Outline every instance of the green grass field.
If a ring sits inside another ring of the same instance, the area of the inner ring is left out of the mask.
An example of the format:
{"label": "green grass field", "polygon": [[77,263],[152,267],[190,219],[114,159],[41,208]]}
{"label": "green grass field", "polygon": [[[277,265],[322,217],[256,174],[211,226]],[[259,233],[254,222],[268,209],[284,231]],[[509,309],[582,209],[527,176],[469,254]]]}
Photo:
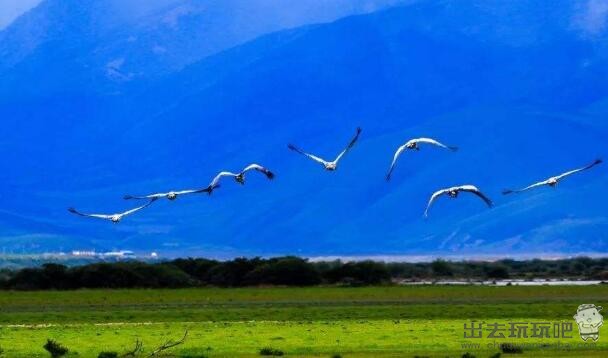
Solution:
{"label": "green grass field", "polygon": [[[582,287],[562,286],[521,287],[427,286],[344,288],[276,288],[147,290],[87,290],[56,292],[0,292],[0,344],[6,357],[44,357],[49,355],[41,348],[49,337],[70,348],[70,356],[95,357],[102,351],[125,352],[133,346],[136,339],[143,340],[145,353],[169,339],[179,339],[187,328],[189,335],[184,344],[176,347],[166,353],[179,357],[257,357],[261,348],[270,347],[283,351],[287,356],[326,357],[339,354],[343,357],[461,357],[466,351],[477,357],[489,357],[499,352],[499,343],[512,343],[524,345],[524,353],[516,356],[608,357],[608,329],[600,330],[601,336],[596,344],[582,343],[573,317],[579,304],[586,303],[606,305],[608,300],[608,285]],[[470,325],[471,321],[491,323],[527,322],[572,323],[571,338],[464,338],[464,324]]]}

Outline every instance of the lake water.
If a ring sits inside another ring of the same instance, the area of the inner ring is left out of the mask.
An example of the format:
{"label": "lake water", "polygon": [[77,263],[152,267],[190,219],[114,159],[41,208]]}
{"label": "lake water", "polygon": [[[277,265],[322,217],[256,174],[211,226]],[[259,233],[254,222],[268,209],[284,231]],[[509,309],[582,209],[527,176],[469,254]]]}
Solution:
{"label": "lake water", "polygon": [[516,285],[523,286],[540,286],[547,285],[551,286],[566,285],[579,286],[596,285],[604,283],[604,281],[596,280],[560,280],[554,279],[548,280],[544,279],[522,280],[515,279],[513,280],[499,280],[477,281],[464,281],[452,280],[430,281],[407,281],[405,280],[397,282],[402,285],[477,285],[500,286]]}

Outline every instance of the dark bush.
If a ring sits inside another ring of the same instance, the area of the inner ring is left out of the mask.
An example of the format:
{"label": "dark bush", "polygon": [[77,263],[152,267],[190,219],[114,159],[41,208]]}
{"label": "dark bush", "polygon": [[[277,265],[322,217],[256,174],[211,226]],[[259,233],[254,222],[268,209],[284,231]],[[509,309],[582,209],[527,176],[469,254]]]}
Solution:
{"label": "dark bush", "polygon": [[499,279],[505,279],[509,278],[509,272],[507,267],[503,265],[497,264],[499,265],[492,265],[486,269],[486,275],[488,278]]}
{"label": "dark bush", "polygon": [[72,283],[66,266],[50,263],[46,263],[40,268],[26,268],[19,271],[8,281],[8,285],[15,288],[27,290],[32,289],[67,289],[71,287]]}
{"label": "dark bush", "polygon": [[369,261],[354,262],[350,262],[338,265],[330,269],[326,272],[324,274],[326,280],[331,283],[348,283],[354,285],[364,285],[377,284],[388,281],[391,278],[386,264],[379,262]]}
{"label": "dark bush", "polygon": [[219,264],[219,262],[214,260],[186,258],[187,259],[177,259],[170,262],[170,264],[178,268],[192,277],[201,282],[205,281],[205,279],[210,269]]}
{"label": "dark bush", "polygon": [[502,352],[502,353],[509,354],[519,354],[523,353],[523,349],[520,347],[512,343],[501,343],[499,347]]}
{"label": "dark bush", "polygon": [[189,275],[178,268],[170,264],[161,264],[157,265],[140,265],[135,267],[135,271],[147,278],[144,281],[144,287],[159,288],[178,288],[194,286],[194,280]]}
{"label": "dark bush", "polygon": [[44,274],[43,270],[36,268],[26,268],[17,272],[8,282],[8,286],[16,289],[23,290],[46,289],[52,288],[49,285],[49,281]]}
{"label": "dark bush", "polygon": [[282,356],[285,354],[280,350],[268,347],[265,347],[260,350],[259,354],[263,356]]}
{"label": "dark bush", "polygon": [[77,287],[90,288],[114,288],[137,287],[142,287],[145,277],[135,271],[130,263],[98,263],[74,268],[74,276]]}
{"label": "dark bush", "polygon": [[432,262],[431,265],[432,270],[435,276],[442,277],[453,276],[453,269],[451,263],[449,263],[449,262],[439,259]]}
{"label": "dark bush", "polygon": [[116,352],[100,352],[97,358],[116,358],[118,357],[118,353]]}
{"label": "dark bush", "polygon": [[207,273],[205,281],[213,285],[225,287],[236,287],[244,285],[244,277],[252,270],[264,263],[264,260],[257,258],[250,259],[242,258],[237,258],[233,260],[220,263],[217,265],[212,267]]}
{"label": "dark bush", "polygon": [[68,351],[68,349],[57,342],[53,340],[49,339],[48,338],[46,343],[43,347],[46,351],[50,353],[51,357],[56,358],[64,356]]}
{"label": "dark bush", "polygon": [[305,260],[297,257],[284,257],[286,258],[272,259],[267,263],[259,266],[247,274],[244,278],[244,283],[248,285],[258,285],[262,284],[281,285],[309,286],[319,284],[321,280],[319,273],[316,269]]}
{"label": "dark bush", "polygon": [[0,289],[33,290],[93,288],[173,288],[209,285],[224,287],[239,287],[249,285],[267,285],[308,286],[323,283],[347,285],[372,285],[390,282],[391,278],[424,279],[439,279],[449,277],[472,280],[483,279],[530,278],[563,278],[608,280],[608,259],[591,259],[586,257],[553,261],[533,260],[526,261],[502,260],[493,263],[476,261],[454,262],[439,260],[429,263],[389,263],[366,261],[345,263],[338,260],[325,262],[310,262],[301,258],[288,256],[268,259],[256,258],[239,258],[222,262],[204,259],[177,259],[169,262],[147,263],[134,261],[106,263],[97,263],[71,267],[50,263],[37,267],[18,270],[0,269]]}
{"label": "dark bush", "polygon": [[63,265],[51,263],[47,263],[42,265],[42,270],[46,280],[48,281],[48,285],[52,288],[57,289],[65,289],[70,288],[71,284],[71,278],[69,275],[67,267]]}

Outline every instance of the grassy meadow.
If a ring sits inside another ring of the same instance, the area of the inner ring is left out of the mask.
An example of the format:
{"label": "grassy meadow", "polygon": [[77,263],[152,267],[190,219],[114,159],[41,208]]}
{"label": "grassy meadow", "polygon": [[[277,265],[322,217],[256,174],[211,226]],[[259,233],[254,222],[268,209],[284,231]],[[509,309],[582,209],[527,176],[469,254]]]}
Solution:
{"label": "grassy meadow", "polygon": [[[607,307],[608,285],[575,287],[571,286],[503,287],[471,286],[400,286],[348,288],[333,287],[291,288],[186,289],[39,291],[24,292],[0,291],[0,346],[7,357],[48,357],[42,347],[48,337],[70,348],[69,356],[95,357],[102,351],[127,352],[139,338],[146,354],[169,339],[178,340],[187,329],[189,333],[186,342],[164,353],[178,357],[258,357],[261,348],[270,347],[290,356],[315,357],[330,357],[338,354],[344,357],[460,357],[467,352],[477,357],[489,357],[499,352],[499,343],[524,344],[522,356],[604,357],[608,355],[608,331],[602,330],[599,342],[583,344],[572,317],[580,303],[592,303]],[[571,338],[464,338],[464,324],[470,325],[471,321],[492,323],[525,322],[573,322]]]}

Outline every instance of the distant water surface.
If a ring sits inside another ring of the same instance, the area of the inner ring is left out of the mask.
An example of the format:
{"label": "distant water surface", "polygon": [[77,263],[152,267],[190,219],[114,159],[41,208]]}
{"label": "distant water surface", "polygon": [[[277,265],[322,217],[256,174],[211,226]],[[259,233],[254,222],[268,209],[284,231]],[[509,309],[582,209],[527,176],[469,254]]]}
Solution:
{"label": "distant water surface", "polygon": [[604,281],[596,280],[564,280],[552,279],[548,280],[544,279],[535,279],[531,280],[505,280],[483,281],[446,280],[436,281],[411,281],[405,280],[397,282],[402,285],[477,285],[500,286],[518,285],[521,286],[544,286],[542,285],[553,286],[567,285],[572,286],[581,286],[596,285],[604,283]]}

